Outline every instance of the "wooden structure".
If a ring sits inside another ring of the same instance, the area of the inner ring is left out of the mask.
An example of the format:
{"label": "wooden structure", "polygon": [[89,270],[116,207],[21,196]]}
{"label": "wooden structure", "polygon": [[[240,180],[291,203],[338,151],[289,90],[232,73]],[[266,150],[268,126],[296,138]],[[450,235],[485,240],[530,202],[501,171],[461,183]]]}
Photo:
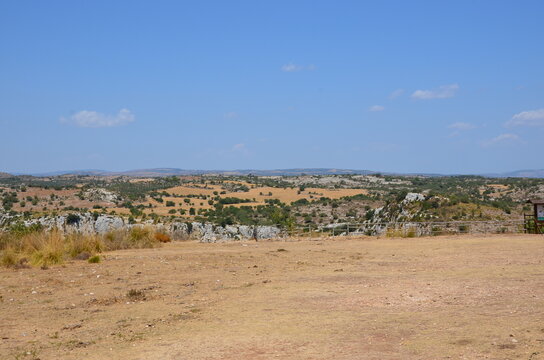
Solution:
{"label": "wooden structure", "polygon": [[534,209],[533,214],[529,215],[525,215],[526,232],[538,234],[544,233],[544,200],[531,199],[526,202],[533,205]]}

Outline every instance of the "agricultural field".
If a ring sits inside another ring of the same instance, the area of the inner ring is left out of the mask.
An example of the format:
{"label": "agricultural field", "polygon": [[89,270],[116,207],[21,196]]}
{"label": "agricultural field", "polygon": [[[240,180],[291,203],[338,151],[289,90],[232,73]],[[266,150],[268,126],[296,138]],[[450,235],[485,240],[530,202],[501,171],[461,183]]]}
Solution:
{"label": "agricultural field", "polygon": [[272,359],[544,359],[544,249],[541,235],[488,235],[404,239],[365,237],[212,244],[189,242],[168,243],[158,248],[105,252],[98,263],[76,260],[42,269],[37,268],[0,269],[0,316],[2,320],[1,359]]}

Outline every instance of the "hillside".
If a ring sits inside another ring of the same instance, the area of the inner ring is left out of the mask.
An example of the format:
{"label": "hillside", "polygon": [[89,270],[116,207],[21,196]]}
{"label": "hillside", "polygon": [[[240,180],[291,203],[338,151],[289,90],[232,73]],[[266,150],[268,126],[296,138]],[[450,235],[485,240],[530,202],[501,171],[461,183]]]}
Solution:
{"label": "hillside", "polygon": [[297,228],[329,229],[340,224],[376,224],[390,222],[523,220],[523,214],[531,211],[525,201],[530,198],[544,198],[544,180],[521,178],[489,178],[472,176],[442,177],[376,175],[230,176],[212,175],[151,177],[62,175],[50,177],[17,176],[0,179],[0,227],[25,219],[80,213],[106,214],[124,217],[130,223],[201,222],[224,226],[231,225],[273,225],[288,229]]}
{"label": "hillside", "polygon": [[[544,169],[530,170],[523,170],[500,173],[472,174],[457,174],[453,175],[447,174],[425,173],[410,173],[384,172],[369,170],[362,170],[331,168],[310,168],[276,169],[269,170],[249,169],[225,170],[202,170],[171,168],[152,168],[148,169],[139,169],[123,171],[109,171],[93,169],[87,170],[71,170],[40,173],[24,174],[20,173],[16,175],[30,175],[38,177],[50,177],[66,175],[91,176],[114,176],[147,177],[182,176],[203,175],[244,176],[252,175],[259,176],[291,176],[314,175],[365,175],[378,174],[402,176],[436,176],[440,177],[451,176],[481,176],[493,178],[506,178],[510,177],[521,178],[544,178]],[[10,174],[2,173],[10,176]]]}

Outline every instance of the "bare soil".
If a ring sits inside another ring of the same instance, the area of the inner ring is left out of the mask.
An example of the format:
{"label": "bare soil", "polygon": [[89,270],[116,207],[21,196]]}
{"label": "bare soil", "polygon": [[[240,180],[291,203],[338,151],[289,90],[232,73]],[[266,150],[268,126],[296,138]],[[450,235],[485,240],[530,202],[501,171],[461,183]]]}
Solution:
{"label": "bare soil", "polygon": [[437,359],[544,359],[544,237],[535,235],[493,235],[401,239],[365,238],[211,244],[189,242],[168,244],[159,249],[118,251],[105,254],[100,264],[76,261],[47,269],[0,269],[1,359]]}

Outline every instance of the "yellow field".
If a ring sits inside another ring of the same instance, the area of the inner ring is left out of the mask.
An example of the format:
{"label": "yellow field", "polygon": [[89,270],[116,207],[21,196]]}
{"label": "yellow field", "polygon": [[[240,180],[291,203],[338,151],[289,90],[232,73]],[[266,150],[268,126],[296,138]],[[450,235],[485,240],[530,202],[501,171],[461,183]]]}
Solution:
{"label": "yellow field", "polygon": [[[255,200],[247,203],[227,205],[225,206],[251,206],[266,205],[266,200],[275,199],[288,204],[301,199],[314,200],[324,197],[334,199],[368,193],[366,189],[335,189],[307,188],[301,192],[296,188],[253,187],[247,182],[229,182],[247,186],[251,189],[246,192],[239,192],[225,191],[221,185],[209,185],[177,186],[163,190],[170,194],[182,196],[193,195],[205,195],[210,198],[205,199],[191,198],[189,203],[184,202],[184,198],[163,196],[163,204],[150,198],[145,204],[153,204],[153,212],[160,215],[168,215],[168,211],[172,209],[183,209],[187,211],[192,207],[196,209],[210,209],[214,207],[208,204],[208,199],[213,199],[216,192],[220,198],[233,197],[244,199]],[[175,207],[166,207],[166,201],[171,201],[175,203]],[[122,213],[122,209],[111,209]],[[151,213],[151,209],[146,209],[145,213]]]}
{"label": "yellow field", "polygon": [[[366,189],[338,189],[306,188],[301,192],[298,187],[290,188],[279,188],[253,185],[249,183],[237,181],[227,181],[223,184],[201,184],[196,181],[200,180],[195,177],[193,184],[163,189],[172,196],[162,196],[162,203],[148,197],[146,201],[133,203],[136,205],[142,205],[147,206],[151,204],[152,208],[143,209],[144,213],[149,214],[153,213],[166,216],[172,209],[176,210],[175,216],[182,216],[178,210],[183,209],[186,213],[183,217],[189,218],[189,208],[202,209],[210,209],[214,207],[207,202],[218,196],[222,198],[231,197],[250,200],[250,202],[238,204],[230,204],[224,206],[252,206],[265,205],[267,200],[275,199],[287,204],[303,199],[311,201],[323,197],[334,199],[368,193]],[[20,212],[25,211],[43,212],[50,211],[61,211],[66,207],[93,209],[95,205],[101,206],[109,213],[113,211],[118,214],[129,215],[131,211],[127,208],[119,207],[112,203],[102,202],[95,202],[80,199],[77,195],[80,190],[76,189],[64,190],[45,189],[34,187],[29,187],[26,192],[18,192],[19,203],[13,204],[13,209]],[[250,190],[246,192],[228,190],[230,185],[246,186]],[[36,196],[40,199],[38,205],[32,205],[30,201],[26,200],[26,196]],[[131,179],[130,182],[141,182],[150,181],[150,179]],[[206,196],[206,199],[196,198],[188,198],[188,196]],[[175,206],[166,206],[167,201],[174,202]],[[11,189],[5,188],[4,191],[9,192]],[[50,195],[55,195],[55,199],[51,199]],[[20,206],[25,202],[25,207]],[[190,202],[184,202],[186,198]]]}

